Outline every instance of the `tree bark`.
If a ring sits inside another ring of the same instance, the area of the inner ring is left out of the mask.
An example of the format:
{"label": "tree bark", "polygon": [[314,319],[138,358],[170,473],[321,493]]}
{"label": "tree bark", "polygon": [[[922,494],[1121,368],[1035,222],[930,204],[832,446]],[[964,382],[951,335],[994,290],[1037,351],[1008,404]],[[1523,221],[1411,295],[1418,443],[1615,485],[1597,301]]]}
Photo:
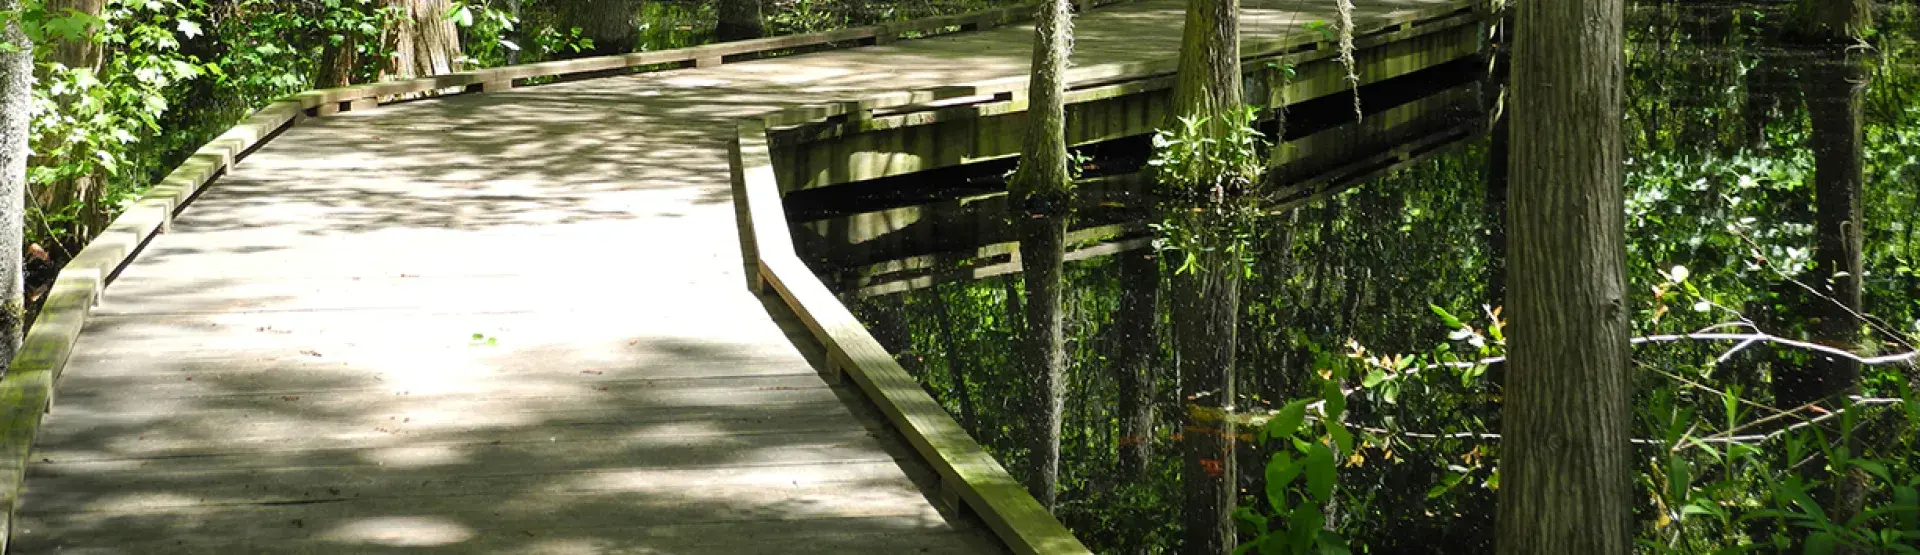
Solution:
{"label": "tree bark", "polygon": [[562,4],[560,11],[561,20],[567,25],[581,29],[583,36],[593,41],[593,47],[582,52],[588,56],[613,55],[633,52],[639,47],[639,31],[637,14],[640,4],[638,0],[574,0]]}
{"label": "tree bark", "polygon": [[1019,357],[1029,368],[1030,387],[1025,388],[1030,396],[1023,412],[1030,418],[1027,433],[1030,467],[1026,476],[1026,487],[1043,506],[1053,509],[1056,499],[1060,457],[1060,439],[1066,382],[1066,356],[1063,332],[1062,289],[1066,218],[1060,213],[1041,213],[1022,219],[1019,224],[1026,296],[1026,328]]}
{"label": "tree bark", "polygon": [[1025,289],[1025,349],[1020,358],[1030,364],[1032,384],[1027,413],[1033,418],[1028,433],[1031,468],[1027,477],[1027,488],[1045,507],[1053,508],[1057,489],[1066,361],[1061,304],[1068,200],[1072,188],[1064,129],[1064,75],[1070,41],[1070,6],[1067,0],[1045,0],[1037,8],[1027,127],[1020,164],[1009,183],[1018,225]]}
{"label": "tree bark", "polygon": [[[109,213],[102,196],[105,177],[99,171],[46,184],[40,190],[31,192],[35,207],[42,214],[59,213],[77,204],[76,218],[69,226],[76,247],[90,239],[105,226]],[[82,69],[96,73],[101,69],[105,54],[104,45],[92,37],[101,30],[96,26],[89,26],[82,37],[62,37],[48,44],[48,61],[73,69]],[[60,17],[73,13],[97,19],[101,17],[106,4],[106,0],[46,0],[45,7],[48,13]],[[73,109],[68,103],[70,97],[58,97],[61,111],[69,111]]]}
{"label": "tree bark", "polygon": [[1218,250],[1199,254],[1203,260],[1197,269],[1176,275],[1173,281],[1173,328],[1182,403],[1186,406],[1182,434],[1186,545],[1183,553],[1204,554],[1230,554],[1238,542],[1231,515],[1236,503],[1235,427],[1228,417],[1235,398],[1234,368],[1237,339],[1237,317],[1241,268]]}
{"label": "tree bark", "polygon": [[[8,18],[0,29],[0,42],[14,48],[0,49],[0,253],[7,253],[0,257],[0,375],[7,371],[21,343],[24,324],[23,236],[27,162],[29,153],[30,106],[34,79],[31,43],[14,18]],[[20,0],[0,0],[0,13],[19,13]]]}
{"label": "tree bark", "polygon": [[[521,0],[505,0],[506,10],[510,17],[517,22],[511,30],[506,31],[506,37],[516,45],[520,45],[523,49],[529,42],[524,37],[522,21],[522,11]],[[510,65],[519,65],[521,61],[521,50],[517,48],[508,48],[505,55],[505,64]]]}
{"label": "tree bark", "polygon": [[390,77],[406,78],[448,74],[459,71],[462,54],[456,25],[444,16],[450,8],[449,0],[386,0],[400,13],[389,31],[395,53],[388,68]]}
{"label": "tree bark", "polygon": [[357,40],[352,34],[343,34],[343,39],[338,44],[330,42],[323,47],[320,63],[314,77],[315,86],[320,89],[337,88],[353,84],[354,75],[361,64]]}
{"label": "tree bark", "polygon": [[[1231,554],[1237,542],[1232,514],[1236,501],[1235,429],[1228,415],[1235,401],[1234,364],[1241,269],[1239,261],[1223,255],[1217,249],[1193,254],[1201,258],[1198,268],[1172,277],[1172,316],[1181,401],[1184,405],[1182,436],[1184,497],[1185,553],[1215,555]],[[1171,114],[1178,118],[1207,118],[1206,132],[1213,137],[1226,134],[1226,112],[1243,108],[1239,46],[1239,0],[1188,0]],[[1186,218],[1196,235],[1219,238],[1227,235],[1200,228],[1224,224],[1207,218]]]}
{"label": "tree bark", "polygon": [[1150,253],[1135,252],[1119,254],[1121,298],[1117,314],[1120,345],[1116,365],[1120,428],[1118,444],[1120,480],[1126,483],[1137,483],[1145,478],[1151,459],[1157,374],[1154,370],[1161,340],[1157,331],[1159,271],[1158,260]]}
{"label": "tree bark", "polygon": [[1175,117],[1210,117],[1216,124],[1225,110],[1239,109],[1242,105],[1242,80],[1239,56],[1239,0],[1189,0],[1186,14],[1173,103]]}
{"label": "tree bark", "polygon": [[766,32],[763,22],[761,0],[718,0],[718,22],[716,28],[716,38],[720,41],[732,41],[759,38],[765,36]]}
{"label": "tree bark", "polygon": [[[1855,315],[1862,303],[1863,246],[1863,182],[1864,138],[1862,124],[1862,90],[1866,72],[1853,60],[1831,59],[1815,68],[1808,83],[1808,105],[1813,127],[1809,138],[1815,159],[1814,270],[1808,282],[1823,298],[1809,298],[1804,304],[1810,320],[1810,333],[1816,342],[1848,350],[1857,349],[1861,322]],[[1817,401],[1830,408],[1844,396],[1858,392],[1861,368],[1857,361],[1841,357],[1815,355],[1811,365],[1791,367],[1775,376],[1776,404],[1789,408]]]}
{"label": "tree bark", "polygon": [[1622,111],[1623,107],[1623,0],[1538,0],[1518,3],[1514,32],[1507,302],[1510,345],[1504,388],[1497,545],[1500,554],[1624,554],[1632,552],[1631,389],[1625,268]]}

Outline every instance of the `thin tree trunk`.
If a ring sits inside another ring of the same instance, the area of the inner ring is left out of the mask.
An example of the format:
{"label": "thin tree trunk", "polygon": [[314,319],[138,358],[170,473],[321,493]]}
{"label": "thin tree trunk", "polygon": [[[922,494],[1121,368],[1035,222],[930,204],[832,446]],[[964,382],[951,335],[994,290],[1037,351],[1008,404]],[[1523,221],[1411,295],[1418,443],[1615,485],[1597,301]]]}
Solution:
{"label": "thin tree trunk", "polygon": [[1068,201],[1071,190],[1064,126],[1064,75],[1070,41],[1070,6],[1067,0],[1047,0],[1037,7],[1027,131],[1020,164],[1009,184],[1018,229],[1025,287],[1025,349],[1020,358],[1030,365],[1032,384],[1027,414],[1032,418],[1028,433],[1030,465],[1026,484],[1030,492],[1049,510],[1054,506],[1058,480],[1066,359],[1061,303]]}
{"label": "thin tree trunk", "polygon": [[389,5],[397,9],[400,14],[390,30],[395,52],[387,73],[392,77],[405,78],[449,74],[460,70],[462,53],[459,41],[457,26],[445,16],[450,7],[449,0],[388,0]]}
{"label": "thin tree trunk", "polygon": [[[109,211],[103,200],[104,175],[100,171],[46,184],[30,195],[35,201],[35,207],[43,216],[62,212],[71,207],[77,208],[76,218],[69,226],[76,245],[85,243],[105,226]],[[56,40],[49,44],[47,61],[70,68],[98,72],[104,63],[105,46],[92,37],[100,31],[97,25],[89,27],[80,38]],[[106,0],[46,0],[45,7],[48,12],[62,16],[72,12],[95,19],[100,18],[106,4]],[[55,97],[61,101],[60,110],[69,111],[75,109],[67,103],[74,97],[63,95]]]}
{"label": "thin tree trunk", "polygon": [[1157,322],[1158,288],[1160,283],[1158,260],[1149,252],[1119,253],[1121,299],[1117,313],[1119,342],[1116,365],[1120,429],[1118,444],[1120,480],[1127,483],[1137,483],[1145,478],[1151,459],[1157,374],[1154,370],[1160,344]]}
{"label": "thin tree trunk", "polygon": [[[0,375],[7,371],[21,343],[24,324],[23,236],[27,162],[29,154],[30,105],[34,79],[31,43],[14,18],[8,18],[0,32],[0,42],[12,48],[0,49],[0,253],[7,253],[0,257]],[[19,13],[20,0],[0,0],[0,13]]]}
{"label": "thin tree trunk", "polygon": [[1518,3],[1514,32],[1508,266],[1509,355],[1504,388],[1497,545],[1501,554],[1624,554],[1632,552],[1631,390],[1625,268],[1622,108],[1624,0],[1535,0]]}
{"label": "thin tree trunk", "polygon": [[[506,10],[509,16],[516,22],[522,22],[522,11],[521,0],[505,0]],[[525,45],[530,43],[525,39],[521,30],[524,28],[522,23],[516,23],[513,29],[506,31],[506,37],[516,45]],[[510,65],[517,65],[521,63],[521,52],[519,48],[509,48],[506,52],[505,64]]]}
{"label": "thin tree trunk", "polygon": [[968,360],[964,357],[960,339],[953,329],[953,315],[944,293],[936,287],[933,291],[934,302],[937,306],[938,328],[943,346],[949,376],[952,382],[949,395],[957,400],[960,410],[960,422],[963,428],[977,435],[975,430],[977,423],[972,397],[971,387],[968,381]]}
{"label": "thin tree trunk", "polygon": [[562,4],[560,11],[561,20],[568,26],[580,28],[584,36],[594,42],[592,47],[583,53],[590,56],[621,54],[634,52],[639,45],[639,31],[637,15],[640,4],[638,0],[573,0]]}
{"label": "thin tree trunk", "polygon": [[763,37],[766,33],[762,18],[762,9],[761,0],[719,0],[717,8],[718,14],[718,21],[716,29],[716,38],[720,41],[730,41],[751,39]]}

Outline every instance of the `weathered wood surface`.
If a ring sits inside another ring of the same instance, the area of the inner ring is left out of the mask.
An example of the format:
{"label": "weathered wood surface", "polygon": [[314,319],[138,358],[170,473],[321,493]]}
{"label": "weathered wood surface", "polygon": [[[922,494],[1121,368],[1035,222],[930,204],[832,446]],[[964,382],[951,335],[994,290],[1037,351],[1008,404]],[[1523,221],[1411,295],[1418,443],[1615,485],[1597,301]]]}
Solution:
{"label": "weathered wood surface", "polygon": [[[100,260],[69,267],[102,280],[156,229],[165,228],[118,277],[89,321],[43,319],[34,333],[50,347],[7,381],[62,383],[32,451],[7,453],[8,471],[27,475],[8,545],[16,553],[392,552],[522,553],[847,552],[978,553],[1001,549],[987,533],[937,512],[918,478],[929,474],[844,387],[828,387],[817,377],[803,329],[747,290],[726,159],[735,119],[792,105],[1024,75],[1031,29],[1008,27],[874,47],[405,103],[304,121],[236,165],[234,158],[306,109],[422,87],[498,84],[500,75],[461,75],[440,82],[318,93],[278,105],[207,149],[101,243]],[[1079,20],[1079,64],[1157,60],[1174,52],[1183,2],[1152,0],[1101,9]],[[1249,35],[1284,32],[1324,16],[1278,9],[1282,2],[1249,2]],[[42,399],[8,399],[7,438],[32,437]],[[77,278],[48,301],[85,315],[97,288]],[[1380,2],[1382,14],[1449,4],[1439,0]],[[188,211],[169,212],[205,186]]]}

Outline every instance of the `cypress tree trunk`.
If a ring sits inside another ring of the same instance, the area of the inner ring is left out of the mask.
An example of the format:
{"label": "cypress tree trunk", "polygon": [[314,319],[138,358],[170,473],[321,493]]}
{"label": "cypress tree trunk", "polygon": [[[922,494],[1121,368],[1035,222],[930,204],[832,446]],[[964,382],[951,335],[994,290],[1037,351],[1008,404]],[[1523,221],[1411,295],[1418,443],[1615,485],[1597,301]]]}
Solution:
{"label": "cypress tree trunk", "polygon": [[1027,365],[1030,383],[1026,390],[1029,395],[1023,411],[1029,418],[1027,434],[1030,467],[1026,475],[1026,487],[1042,505],[1051,509],[1055,504],[1059,474],[1060,450],[1066,362],[1061,298],[1066,219],[1062,213],[1042,212],[1018,221],[1026,292],[1026,328],[1019,358]]}
{"label": "cypress tree trunk", "polygon": [[1497,539],[1499,554],[1626,554],[1632,551],[1631,390],[1625,274],[1622,108],[1624,0],[1531,0],[1517,5],[1512,64],[1512,145],[1507,294],[1510,347],[1505,379]]}
{"label": "cypress tree trunk", "polygon": [[419,77],[452,73],[461,70],[458,60],[462,55],[456,24],[444,17],[450,7],[449,0],[387,0],[400,13],[390,30],[390,36],[396,51],[388,69],[390,76],[400,78]]}
{"label": "cypress tree trunk", "polygon": [[[1235,429],[1228,415],[1235,401],[1234,362],[1241,268],[1239,261],[1214,250],[1198,253],[1199,263],[1191,272],[1178,272],[1172,279],[1172,320],[1181,398],[1184,408],[1182,433],[1185,537],[1185,554],[1229,554],[1238,542],[1231,514],[1236,501]],[[1242,108],[1239,55],[1238,0],[1189,0],[1172,103],[1174,117],[1208,117],[1207,133],[1217,137],[1225,134],[1224,113]],[[1224,227],[1231,223],[1202,217],[1187,219],[1197,237],[1227,237]]]}
{"label": "cypress tree trunk", "polygon": [[[77,244],[84,244],[105,226],[109,211],[103,201],[101,188],[104,184],[105,175],[96,172],[46,184],[40,190],[31,192],[35,207],[43,214],[58,213],[78,204],[76,219],[68,228]],[[105,53],[104,45],[92,39],[92,35],[101,31],[96,25],[89,27],[84,36],[75,39],[61,38],[48,45],[46,61],[59,64],[69,68],[98,72],[103,65]],[[63,16],[70,11],[96,19],[102,16],[106,0],[46,0],[45,7],[49,13]],[[60,96],[61,110],[70,111],[71,96]]]}
{"label": "cypress tree trunk", "polygon": [[1070,5],[1067,0],[1046,0],[1038,6],[1027,116],[1028,125],[1019,166],[1009,183],[1020,240],[1025,289],[1025,339],[1021,359],[1030,364],[1032,384],[1026,413],[1032,418],[1028,432],[1030,465],[1026,487],[1045,507],[1053,508],[1057,486],[1066,361],[1061,304],[1061,285],[1064,262],[1067,198],[1071,190],[1064,126],[1064,75],[1070,41]]}
{"label": "cypress tree trunk", "polygon": [[[1867,77],[1863,59],[1848,51],[1870,22],[1870,5],[1863,0],[1833,0],[1814,3],[1810,46],[1821,49],[1804,83],[1812,127],[1809,142],[1815,156],[1815,270],[1809,282],[1824,298],[1805,299],[1804,308],[1811,318],[1810,331],[1817,342],[1849,350],[1858,346],[1860,321],[1854,315],[1862,303],[1863,241],[1863,210],[1862,201],[1864,142],[1862,123],[1863,90]],[[1774,377],[1775,403],[1787,409],[1816,401],[1828,405],[1858,391],[1861,367],[1855,360],[1816,355],[1811,365],[1783,367]]]}
{"label": "cypress tree trunk", "polygon": [[1186,544],[1183,553],[1206,554],[1228,554],[1238,542],[1231,515],[1236,503],[1235,429],[1228,416],[1235,398],[1234,369],[1237,338],[1237,314],[1241,271],[1236,262],[1216,251],[1202,253],[1199,268],[1174,276],[1172,320],[1182,402],[1185,407],[1182,434]]}
{"label": "cypress tree trunk", "polygon": [[[5,373],[21,343],[24,324],[24,285],[22,261],[27,159],[29,155],[28,139],[33,76],[32,45],[14,18],[8,18],[0,32],[0,42],[14,48],[0,49],[0,252],[7,255],[0,257],[0,375]],[[18,13],[20,0],[0,0],[0,13]]]}
{"label": "cypress tree trunk", "polygon": [[594,56],[630,53],[637,49],[639,41],[639,29],[637,23],[638,0],[571,0],[560,5],[559,15],[566,25],[580,28],[584,36],[593,41],[593,47],[584,51],[585,55]]}
{"label": "cypress tree trunk", "polygon": [[765,36],[766,32],[763,24],[761,0],[718,0],[718,21],[716,29],[716,38],[720,41],[732,41],[759,38]]}
{"label": "cypress tree trunk", "polygon": [[1242,106],[1241,70],[1239,60],[1239,0],[1189,0],[1186,15],[1173,100],[1175,117],[1217,116],[1227,110],[1238,109]]}
{"label": "cypress tree trunk", "polygon": [[[1866,0],[1822,0],[1812,5],[1812,46],[1821,49],[1805,83],[1811,123],[1810,143],[1815,157],[1814,272],[1807,281],[1823,298],[1807,298],[1804,303],[1813,341],[1845,350],[1857,350],[1862,322],[1856,315],[1862,307],[1864,260],[1863,166],[1864,162],[1863,97],[1868,78],[1863,52],[1855,49],[1871,24],[1871,4]],[[1861,365],[1853,359],[1816,354],[1809,365],[1788,368],[1776,377],[1776,401],[1788,408],[1814,402],[1833,409],[1860,390]],[[1861,470],[1833,476],[1828,484],[1814,494],[1826,504],[1831,520],[1843,523],[1861,511],[1871,478]],[[1830,431],[1830,439],[1858,453],[1850,430]],[[1821,469],[1827,461],[1815,460],[1809,468]]]}
{"label": "cypress tree trunk", "polygon": [[1154,414],[1153,400],[1156,394],[1157,376],[1154,367],[1161,342],[1157,332],[1159,271],[1158,262],[1151,253],[1120,253],[1119,257],[1121,297],[1117,314],[1121,346],[1116,365],[1120,427],[1120,437],[1118,441],[1120,481],[1132,483],[1144,479],[1151,460]]}

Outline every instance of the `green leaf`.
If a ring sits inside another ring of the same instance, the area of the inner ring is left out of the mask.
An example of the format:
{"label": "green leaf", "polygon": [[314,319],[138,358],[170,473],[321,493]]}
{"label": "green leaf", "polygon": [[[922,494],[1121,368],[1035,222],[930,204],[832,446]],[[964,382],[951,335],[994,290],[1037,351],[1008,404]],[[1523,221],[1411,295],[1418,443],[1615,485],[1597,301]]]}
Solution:
{"label": "green leaf", "polygon": [[1351,434],[1345,427],[1328,421],[1327,426],[1327,431],[1332,438],[1341,455],[1353,454],[1353,439]]}
{"label": "green leaf", "polygon": [[1444,309],[1434,304],[1429,304],[1431,311],[1441,318],[1442,322],[1450,329],[1459,329],[1465,327],[1462,321],[1457,318]]}
{"label": "green leaf", "polygon": [[1920,534],[1920,493],[1915,487],[1902,485],[1893,487],[1894,506],[1899,509],[1899,521],[1903,530],[1912,534]]}
{"label": "green leaf", "polygon": [[1352,555],[1346,540],[1333,531],[1321,530],[1318,535],[1318,544],[1320,555]]}
{"label": "green leaf", "polygon": [[1300,467],[1298,462],[1284,452],[1278,452],[1270,459],[1265,469],[1266,487],[1266,493],[1270,506],[1277,511],[1286,511],[1290,506],[1286,496],[1287,489],[1300,473]]}
{"label": "green leaf", "polygon": [[1688,460],[1681,455],[1677,453],[1670,456],[1667,472],[1668,498],[1670,502],[1681,502],[1688,498],[1691,478]]}
{"label": "green leaf", "polygon": [[1310,449],[1305,466],[1305,470],[1310,496],[1322,504],[1331,500],[1335,479],[1335,466],[1333,452],[1324,444],[1315,443]]}
{"label": "green leaf", "polygon": [[1378,369],[1374,369],[1365,376],[1362,381],[1363,387],[1371,389],[1388,378],[1384,370]]}
{"label": "green leaf", "polygon": [[1885,465],[1877,461],[1862,459],[1854,459],[1851,464],[1858,467],[1879,478],[1884,482],[1893,482],[1889,471]]}
{"label": "green leaf", "polygon": [[1804,550],[1804,555],[1830,555],[1834,551],[1836,540],[1834,536],[1825,532],[1815,532],[1807,537]]}
{"label": "green leaf", "polygon": [[1328,421],[1337,422],[1341,420],[1346,406],[1346,398],[1338,383],[1331,381],[1326,381],[1322,387],[1322,393],[1324,400],[1323,411]]}
{"label": "green leaf", "polygon": [[1308,400],[1302,399],[1287,404],[1271,419],[1267,423],[1265,430],[1269,438],[1283,438],[1293,436],[1299,429],[1305,417]]}

